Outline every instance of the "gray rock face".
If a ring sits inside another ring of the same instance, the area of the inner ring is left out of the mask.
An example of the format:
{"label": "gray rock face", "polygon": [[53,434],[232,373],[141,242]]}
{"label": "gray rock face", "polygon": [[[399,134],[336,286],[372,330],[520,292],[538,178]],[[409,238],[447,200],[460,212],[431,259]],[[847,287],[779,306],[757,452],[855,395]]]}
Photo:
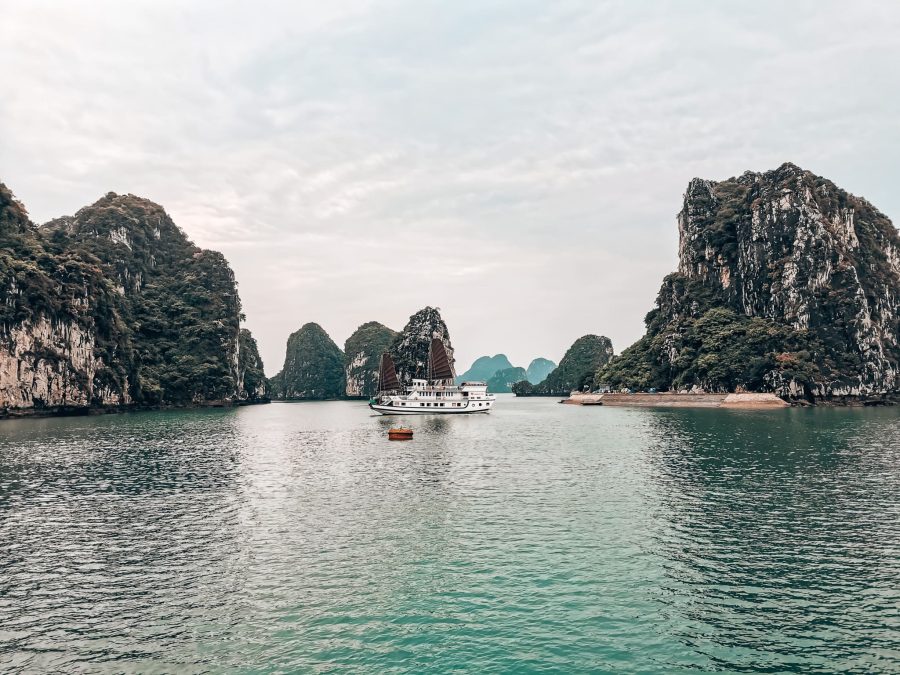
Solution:
{"label": "gray rock face", "polygon": [[344,351],[345,359],[346,397],[369,397],[377,393],[381,355],[390,349],[391,345],[397,336],[397,332],[375,321],[362,324],[346,341]]}
{"label": "gray rock face", "polygon": [[196,248],[157,203],[131,195],[109,194],[70,217],[64,217],[37,228],[7,188],[0,183],[0,412],[12,414],[96,406],[169,405],[232,401],[242,398],[247,362],[241,364],[239,347],[241,307],[232,270],[221,254]]}
{"label": "gray rock face", "polygon": [[437,308],[426,307],[411,316],[407,324],[392,344],[391,353],[395,363],[398,376],[401,383],[408,383],[415,377],[423,378],[427,376],[427,362],[430,343],[433,338],[438,338],[443,342],[451,363],[455,363],[448,329]]}
{"label": "gray rock face", "polygon": [[268,399],[268,382],[265,376],[263,361],[259,353],[257,343],[248,329],[241,329],[239,339],[239,348],[238,371],[240,378],[238,385],[243,400],[250,401],[264,401]]}
{"label": "gray rock face", "polygon": [[827,180],[787,163],[775,170],[744,175],[720,182],[697,179],[690,181],[679,216],[679,271],[665,278],[654,309],[647,317],[647,334],[597,375],[619,386],[730,391],[742,389],[769,391],[791,398],[893,395],[900,387],[900,237],[889,219],[864,199],[851,195]]}
{"label": "gray rock face", "polygon": [[94,331],[71,320],[53,321],[42,315],[37,321],[23,321],[3,332],[3,345],[0,349],[0,409],[23,411],[46,408],[86,407],[92,405],[118,405],[131,403],[126,387],[121,388],[110,385],[97,376],[104,370],[105,362],[94,353],[97,347]]}
{"label": "gray rock face", "polygon": [[853,373],[843,373],[850,381],[832,384],[827,378],[818,383],[818,394],[884,393],[898,389],[898,318],[900,314],[900,240],[890,220],[865,200],[837,188],[833,183],[788,163],[773,172],[751,173],[720,183],[695,179],[689,185],[679,220],[679,274],[720,290],[728,304],[748,316],[768,319],[822,337],[828,349],[860,359]]}

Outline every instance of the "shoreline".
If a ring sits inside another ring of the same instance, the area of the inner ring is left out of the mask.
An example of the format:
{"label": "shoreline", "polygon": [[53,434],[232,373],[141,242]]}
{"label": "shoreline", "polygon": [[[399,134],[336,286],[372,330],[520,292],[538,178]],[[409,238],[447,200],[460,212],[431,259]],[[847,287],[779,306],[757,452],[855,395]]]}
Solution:
{"label": "shoreline", "polygon": [[892,395],[873,396],[835,397],[813,401],[801,400],[785,400],[772,393],[685,393],[662,392],[658,393],[635,393],[573,394],[559,402],[571,405],[588,405],[619,407],[717,408],[734,409],[770,409],[800,407],[873,407],[898,405],[900,400]]}

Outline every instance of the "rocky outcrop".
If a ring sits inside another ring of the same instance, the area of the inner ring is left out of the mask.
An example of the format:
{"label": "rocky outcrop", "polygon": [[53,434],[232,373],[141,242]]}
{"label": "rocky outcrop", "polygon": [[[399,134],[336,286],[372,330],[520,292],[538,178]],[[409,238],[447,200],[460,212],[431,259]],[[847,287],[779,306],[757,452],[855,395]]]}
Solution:
{"label": "rocky outcrop", "polygon": [[544,380],[557,366],[554,362],[545,358],[535,358],[529,365],[526,372],[526,378],[529,383],[534,384],[538,384]]}
{"label": "rocky outcrop", "polygon": [[605,336],[585,335],[577,340],[567,351],[561,360],[559,366],[551,372],[546,379],[537,386],[538,389],[550,393],[567,394],[572,391],[578,391],[592,386],[595,372],[608,363],[614,353],[611,340]]}
{"label": "rocky outcrop", "polygon": [[679,270],[664,280],[655,309],[647,316],[647,334],[597,376],[619,386],[718,391],[771,391],[788,398],[820,398],[887,395],[900,390],[900,239],[889,219],[866,200],[848,193],[825,179],[788,163],[771,172],[751,173],[720,182],[695,179],[689,184],[679,216]]}
{"label": "rocky outcrop", "polygon": [[11,411],[66,409],[97,405],[112,406],[131,403],[126,382],[107,381],[101,376],[107,370],[103,359],[97,355],[98,347],[94,332],[75,321],[62,319],[54,322],[43,315],[36,320],[26,320],[3,332],[0,353],[0,409]]}
{"label": "rocky outcrop", "polygon": [[610,339],[604,336],[586,335],[580,338],[569,348],[556,368],[539,384],[533,385],[526,380],[518,382],[512,387],[512,391],[520,396],[549,395],[567,395],[571,392],[591,388],[594,382],[594,374],[609,362],[614,353]]}
{"label": "rocky outcrop", "polygon": [[6,414],[78,409],[100,406],[158,406],[237,401],[242,393],[243,372],[239,352],[240,301],[232,271],[221,254],[196,248],[158,204],[130,195],[109,194],[91,206],[37,228],[7,188],[0,183],[0,409]]}
{"label": "rocky outcrop", "polygon": [[371,397],[377,393],[381,355],[389,350],[398,334],[394,331],[378,322],[372,321],[362,325],[346,340],[344,348],[346,388],[345,395],[352,398]]}
{"label": "rocky outcrop", "polygon": [[425,378],[427,374],[427,363],[430,343],[433,338],[439,338],[443,343],[451,363],[455,362],[448,329],[437,308],[426,307],[411,316],[408,322],[391,347],[391,354],[395,363],[398,377],[401,383],[408,383],[414,378]]}
{"label": "rocky outcrop", "polygon": [[308,323],[288,337],[284,366],[281,372],[269,380],[269,389],[273,398],[284,400],[318,400],[335,399],[343,397],[345,391],[344,370],[344,354],[323,329],[317,323]]}
{"label": "rocky outcrop", "polygon": [[510,369],[514,368],[505,354],[498,354],[492,357],[490,356],[484,356],[477,358],[466,372],[456,378],[457,385],[467,381],[479,381],[486,382],[494,376],[498,371]]}
{"label": "rocky outcrop", "polygon": [[268,382],[265,375],[263,362],[259,353],[257,343],[248,329],[242,328],[239,335],[239,350],[238,369],[241,379],[239,383],[240,397],[242,401],[253,402],[260,402],[268,400]]}

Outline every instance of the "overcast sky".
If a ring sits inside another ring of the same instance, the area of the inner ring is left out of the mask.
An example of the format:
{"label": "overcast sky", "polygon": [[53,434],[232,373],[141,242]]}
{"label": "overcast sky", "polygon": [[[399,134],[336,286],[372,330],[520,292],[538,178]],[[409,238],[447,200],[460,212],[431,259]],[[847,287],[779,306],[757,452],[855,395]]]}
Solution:
{"label": "overcast sky", "polygon": [[249,327],[257,337],[269,376],[281,368],[287,335],[307,321],[319,322],[340,346],[359,324],[375,319],[399,330],[412,312],[426,305],[439,306],[449,326],[461,372],[479,355],[505,352],[516,366],[542,355],[556,361],[582,333],[606,334],[619,352],[640,336],[662,278],[676,267],[676,215],[688,180],[695,176],[719,179],[792,161],[866,197],[896,222],[900,217],[900,15],[898,2],[648,2],[443,0],[288,2],[62,1],[0,0],[0,176],[39,222],[73,212],[110,191],[139,194],[160,203],[197,244],[224,252],[236,272]]}

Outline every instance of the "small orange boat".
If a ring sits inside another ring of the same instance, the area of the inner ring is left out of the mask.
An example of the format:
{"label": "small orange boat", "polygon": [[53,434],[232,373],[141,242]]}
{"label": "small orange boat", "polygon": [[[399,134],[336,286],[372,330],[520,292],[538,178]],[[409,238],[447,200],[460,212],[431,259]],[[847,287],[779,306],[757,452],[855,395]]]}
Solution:
{"label": "small orange boat", "polygon": [[398,427],[400,428],[393,428],[389,429],[388,434],[388,438],[391,440],[412,440],[413,436],[413,430],[410,428]]}

